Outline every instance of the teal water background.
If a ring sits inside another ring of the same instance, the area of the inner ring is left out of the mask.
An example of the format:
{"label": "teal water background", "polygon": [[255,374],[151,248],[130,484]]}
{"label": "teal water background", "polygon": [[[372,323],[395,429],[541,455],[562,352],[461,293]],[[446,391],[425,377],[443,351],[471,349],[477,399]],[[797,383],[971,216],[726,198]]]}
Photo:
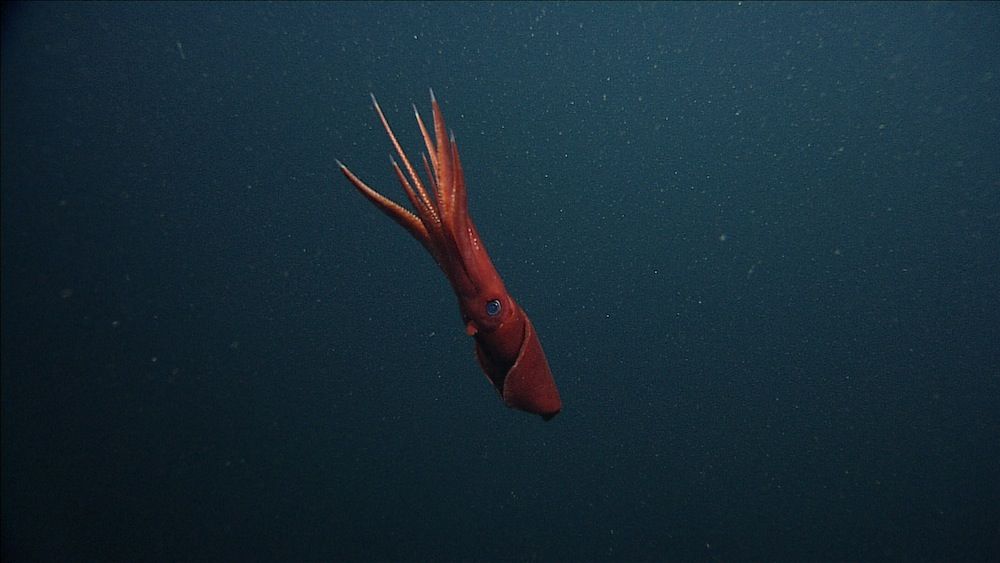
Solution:
{"label": "teal water background", "polygon": [[[1000,12],[995,3],[140,3],[7,3],[2,23],[2,496],[2,547],[5,560],[820,561],[980,561],[1000,559]],[[504,408],[477,367],[450,289],[423,249],[350,188],[335,166],[338,158],[373,185],[402,201],[368,94],[374,91],[406,147],[420,154],[411,103],[427,114],[432,87],[460,146],[473,216],[498,268],[539,331],[564,401],[564,412],[549,422]]]}

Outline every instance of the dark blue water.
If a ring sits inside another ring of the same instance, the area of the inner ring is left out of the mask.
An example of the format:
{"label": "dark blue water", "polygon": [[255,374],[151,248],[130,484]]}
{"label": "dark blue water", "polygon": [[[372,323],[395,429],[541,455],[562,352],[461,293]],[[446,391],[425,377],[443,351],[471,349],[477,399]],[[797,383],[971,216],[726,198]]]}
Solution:
{"label": "dark blue water", "polygon": [[[997,4],[372,4],[43,3],[4,7],[2,41],[2,547],[6,560],[387,560],[979,561],[1000,559],[1000,16]],[[368,94],[375,91],[405,145],[420,152],[411,102],[427,114],[432,86],[461,147],[473,215],[507,286],[533,318],[561,390],[565,411],[551,422],[504,408],[477,366],[448,284],[422,248],[351,189],[335,167],[337,157],[373,185],[402,200]]]}

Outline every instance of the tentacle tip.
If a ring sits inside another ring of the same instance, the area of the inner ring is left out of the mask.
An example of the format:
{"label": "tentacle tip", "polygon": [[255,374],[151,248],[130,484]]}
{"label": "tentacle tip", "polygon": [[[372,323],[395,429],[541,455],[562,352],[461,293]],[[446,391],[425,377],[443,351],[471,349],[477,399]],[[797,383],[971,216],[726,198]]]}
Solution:
{"label": "tentacle tip", "polygon": [[335,158],[335,161],[338,167],[342,169],[345,169],[346,167],[342,162]]}
{"label": "tentacle tip", "polygon": [[430,95],[431,101],[432,103],[436,102],[436,99],[432,88],[429,88]]}

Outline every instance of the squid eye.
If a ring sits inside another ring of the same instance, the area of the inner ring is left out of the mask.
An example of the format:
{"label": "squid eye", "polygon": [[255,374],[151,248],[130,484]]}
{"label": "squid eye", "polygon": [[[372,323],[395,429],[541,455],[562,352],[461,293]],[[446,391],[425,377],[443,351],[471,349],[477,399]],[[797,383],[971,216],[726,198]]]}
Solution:
{"label": "squid eye", "polygon": [[497,316],[501,311],[502,307],[499,300],[494,299],[486,303],[486,312],[488,316],[493,317]]}

